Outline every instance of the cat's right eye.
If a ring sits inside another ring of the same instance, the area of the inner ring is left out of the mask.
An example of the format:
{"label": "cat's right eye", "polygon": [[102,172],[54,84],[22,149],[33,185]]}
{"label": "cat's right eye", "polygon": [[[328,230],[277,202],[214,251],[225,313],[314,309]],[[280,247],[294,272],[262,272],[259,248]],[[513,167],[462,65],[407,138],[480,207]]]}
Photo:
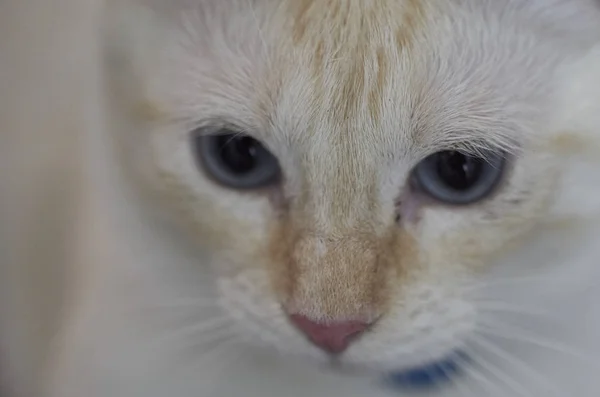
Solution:
{"label": "cat's right eye", "polygon": [[279,163],[275,156],[271,153],[257,140],[247,135],[224,129],[213,134],[194,133],[193,138],[193,147],[198,163],[213,180],[226,187],[243,190],[264,188],[278,183],[281,173]]}

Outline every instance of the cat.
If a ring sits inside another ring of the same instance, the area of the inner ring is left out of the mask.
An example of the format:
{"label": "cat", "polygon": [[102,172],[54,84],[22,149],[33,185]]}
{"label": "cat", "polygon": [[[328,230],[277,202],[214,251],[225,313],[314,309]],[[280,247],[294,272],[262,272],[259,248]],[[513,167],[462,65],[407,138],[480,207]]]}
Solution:
{"label": "cat", "polygon": [[[600,194],[600,4],[586,0],[108,0],[103,15],[97,102],[102,115],[84,135],[77,233],[61,327],[51,347],[43,389],[49,397],[386,396],[593,397],[600,387]],[[434,368],[443,372],[417,390],[414,378],[430,375]]]}

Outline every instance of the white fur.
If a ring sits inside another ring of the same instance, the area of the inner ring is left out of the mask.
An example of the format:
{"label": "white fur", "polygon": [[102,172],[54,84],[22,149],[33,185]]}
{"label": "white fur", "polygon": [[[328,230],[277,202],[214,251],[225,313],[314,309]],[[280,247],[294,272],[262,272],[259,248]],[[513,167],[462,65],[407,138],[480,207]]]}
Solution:
{"label": "white fur", "polygon": [[[428,254],[428,265],[405,291],[374,333],[350,348],[346,361],[371,370],[344,375],[313,364],[323,362],[322,354],[309,344],[287,323],[261,266],[245,263],[245,252],[264,241],[272,209],[267,199],[222,189],[201,176],[192,159],[185,139],[191,128],[209,118],[228,117],[257,134],[277,154],[290,178],[285,191],[291,198],[301,193],[300,152],[312,159],[311,177],[316,186],[328,182],[324,167],[331,166],[328,134],[337,127],[309,106],[308,76],[299,57],[272,118],[276,127],[266,126],[251,104],[258,99],[272,42],[267,1],[183,1],[168,6],[153,1],[154,12],[140,2],[113,3],[109,32],[112,58],[110,74],[122,91],[116,96],[108,96],[108,123],[100,113],[84,137],[82,164],[86,171],[77,201],[78,235],[72,244],[74,262],[65,319],[47,368],[47,394],[53,397],[264,396],[386,396],[400,393],[373,384],[373,371],[391,370],[437,358],[465,342],[477,361],[457,383],[431,395],[509,397],[567,396],[592,397],[600,391],[600,339],[600,267],[600,182],[597,171],[600,159],[600,47],[588,51],[600,38],[600,14],[589,1],[447,1],[437,11],[449,19],[429,29],[425,49],[407,60],[394,53],[398,69],[386,91],[380,134],[362,147],[361,159],[370,159],[384,144],[393,155],[376,159],[381,211],[376,217],[382,224],[393,217],[393,202],[410,169],[427,150],[439,148],[459,130],[463,141],[478,142],[482,139],[514,150],[518,158],[510,183],[490,203],[465,210],[428,206],[414,197],[423,217],[405,226]],[[458,259],[462,253],[438,248],[443,239],[470,230],[492,248],[531,225],[535,230],[524,244],[499,258],[484,276],[473,276]],[[200,237],[188,234],[169,218],[173,206],[193,210],[186,215],[207,224],[228,217],[240,230],[224,248],[210,248]],[[414,141],[402,112],[412,92],[405,80],[413,71],[431,87],[420,113],[423,136]],[[124,109],[142,97],[169,115],[158,124],[136,122]],[[571,153],[545,147],[566,129],[587,147]],[[527,342],[473,334],[473,327],[486,318],[497,324],[492,331],[535,340]],[[531,21],[561,25],[562,39],[529,33]],[[328,197],[315,195],[317,217],[325,231],[329,226]],[[162,186],[164,173],[174,178],[185,193],[177,195]],[[303,126],[315,123],[324,129],[314,140],[307,139]],[[524,315],[532,308],[549,309],[548,318]],[[464,277],[477,280],[471,294],[464,291]],[[541,204],[548,193],[553,192],[549,210]],[[336,75],[326,76],[326,84],[336,85]],[[366,117],[357,115],[358,125],[369,125]],[[514,228],[495,218],[514,219]],[[178,6],[189,8],[182,19]],[[113,149],[115,142],[128,156]],[[516,210],[510,203],[524,201]],[[462,113],[481,117],[461,118]]]}

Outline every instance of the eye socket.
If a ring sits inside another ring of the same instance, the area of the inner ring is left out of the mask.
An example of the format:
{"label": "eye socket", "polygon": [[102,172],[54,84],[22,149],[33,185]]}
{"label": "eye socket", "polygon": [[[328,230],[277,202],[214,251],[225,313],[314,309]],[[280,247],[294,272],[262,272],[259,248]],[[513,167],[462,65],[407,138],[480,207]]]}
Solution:
{"label": "eye socket", "polygon": [[503,154],[493,153],[486,154],[485,158],[470,155],[457,151],[441,151],[429,156],[423,160],[413,169],[412,180],[422,192],[441,202],[454,205],[467,205],[484,199],[490,195],[501,179],[505,169],[505,158]]}
{"label": "eye socket", "polygon": [[209,176],[218,183],[227,187],[241,190],[258,189],[277,183],[281,172],[278,160],[258,141],[251,137],[246,135],[227,130],[223,130],[213,134],[195,134],[193,138],[194,151],[198,162]]}

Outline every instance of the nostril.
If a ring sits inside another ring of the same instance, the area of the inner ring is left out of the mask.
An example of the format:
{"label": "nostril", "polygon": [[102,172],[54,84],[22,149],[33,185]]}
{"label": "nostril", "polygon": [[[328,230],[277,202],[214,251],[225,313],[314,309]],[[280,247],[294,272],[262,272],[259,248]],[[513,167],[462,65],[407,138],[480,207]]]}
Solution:
{"label": "nostril", "polygon": [[368,328],[369,324],[365,322],[355,321],[347,321],[332,323],[325,323],[317,322],[303,315],[291,315],[290,320],[299,330],[307,336],[309,340],[317,346],[326,351],[333,354],[339,354],[346,350],[354,339]]}

